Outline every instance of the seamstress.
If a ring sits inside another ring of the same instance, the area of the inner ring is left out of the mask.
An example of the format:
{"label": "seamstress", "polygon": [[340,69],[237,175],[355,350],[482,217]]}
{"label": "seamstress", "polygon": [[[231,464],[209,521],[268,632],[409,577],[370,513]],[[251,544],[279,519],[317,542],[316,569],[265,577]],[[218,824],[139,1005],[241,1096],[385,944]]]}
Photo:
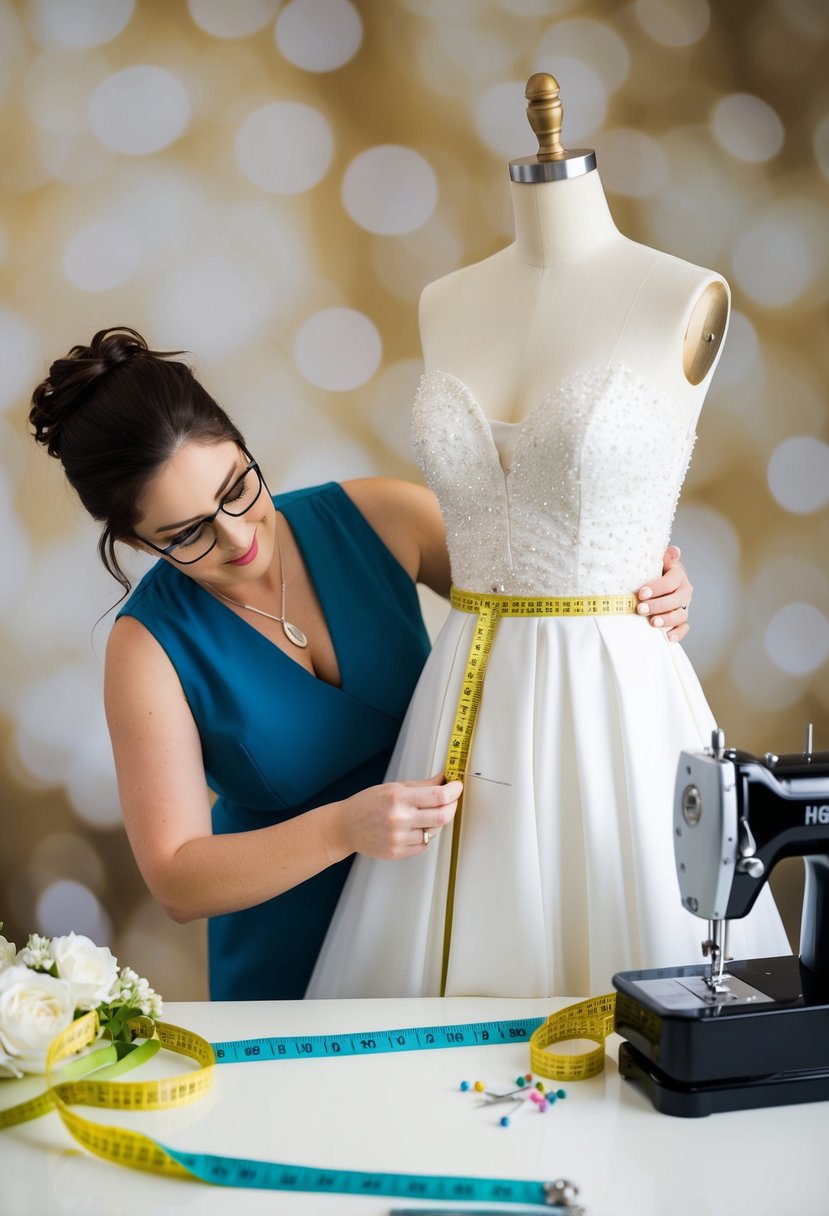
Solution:
{"label": "seamstress", "polygon": [[[37,441],[59,460],[86,510],[103,525],[98,554],[127,593],[131,591],[115,547],[120,543],[159,557],[123,605],[109,637],[105,667],[105,702],[125,826],[138,866],[152,894],[178,923],[207,917],[211,999],[274,999],[302,997],[354,854],[388,860],[416,856],[453,817],[461,784],[432,780],[382,783],[395,738],[429,649],[415,583],[448,594],[449,568],[442,517],[430,490],[399,480],[369,477],[271,496],[262,472],[234,423],[180,359],[150,350],[137,331],[120,326],[102,331],[55,362],[33,395],[30,419]],[[638,593],[652,623],[677,642],[685,635],[691,589],[675,548],[665,554],[664,574]]]}

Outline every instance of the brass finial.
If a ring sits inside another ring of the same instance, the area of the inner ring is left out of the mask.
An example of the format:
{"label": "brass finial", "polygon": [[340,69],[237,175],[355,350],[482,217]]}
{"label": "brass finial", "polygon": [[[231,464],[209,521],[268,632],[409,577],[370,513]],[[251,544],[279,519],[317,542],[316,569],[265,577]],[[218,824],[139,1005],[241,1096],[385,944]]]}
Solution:
{"label": "brass finial", "polygon": [[565,149],[560,140],[563,113],[558,82],[550,73],[536,73],[529,78],[525,90],[528,120],[538,140],[539,149],[536,155],[509,161],[510,178],[513,182],[528,183],[548,182],[580,176],[590,172],[596,168],[596,156],[592,149]]}
{"label": "brass finial", "polygon": [[560,140],[563,112],[558,81],[549,73],[536,73],[528,79],[525,91],[525,95],[528,101],[527,112],[528,119],[539,143],[537,159],[542,162],[562,159],[567,154]]}

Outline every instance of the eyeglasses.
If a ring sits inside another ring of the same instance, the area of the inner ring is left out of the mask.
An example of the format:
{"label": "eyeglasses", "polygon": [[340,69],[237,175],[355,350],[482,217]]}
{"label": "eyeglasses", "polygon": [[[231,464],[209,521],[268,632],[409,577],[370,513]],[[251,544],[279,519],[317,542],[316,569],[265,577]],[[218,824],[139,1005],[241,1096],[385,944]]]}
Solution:
{"label": "eyeglasses", "polygon": [[249,511],[259,499],[265,483],[257,462],[251,458],[244,471],[232,484],[214,513],[201,519],[190,525],[166,546],[161,547],[143,537],[138,538],[157,552],[170,558],[178,564],[192,564],[204,558],[217,544],[218,536],[213,522],[221,512],[236,518]]}

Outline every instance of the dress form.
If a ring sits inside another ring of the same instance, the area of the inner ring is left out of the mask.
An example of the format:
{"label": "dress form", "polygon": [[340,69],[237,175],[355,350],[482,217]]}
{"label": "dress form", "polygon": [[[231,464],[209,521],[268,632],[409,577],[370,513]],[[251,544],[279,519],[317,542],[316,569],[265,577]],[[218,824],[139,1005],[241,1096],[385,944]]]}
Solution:
{"label": "dress form", "polygon": [[515,243],[490,257],[430,284],[421,295],[419,319],[426,370],[448,371],[464,382],[489,418],[517,424],[546,393],[575,372],[621,363],[677,403],[693,426],[722,347],[728,317],[729,295],[726,281],[716,273],[632,241],[619,232],[610,213],[592,150],[567,151],[560,143],[561,107],[557,82],[548,74],[536,74],[527,82],[528,116],[540,142],[537,156],[510,162],[511,191],[515,228]]}
{"label": "dress form", "polygon": [[[568,153],[558,144],[558,89],[550,76],[529,80],[530,117],[540,136],[539,156],[511,164],[515,244],[426,288],[421,298],[420,321],[426,367],[412,411],[415,458],[442,507],[454,585],[469,592],[528,598],[628,595],[658,573],[691,448],[696,418],[720,351],[727,318],[728,287],[717,274],[625,239],[613,223],[591,150]],[[705,745],[715,722],[686,654],[636,613],[588,615],[531,611],[498,620],[464,774],[463,815],[459,832],[444,830],[419,857],[391,862],[357,857],[306,995],[317,997],[450,995],[558,996],[605,993],[615,971],[698,961],[700,936],[678,897],[670,811],[678,753]],[[434,643],[395,747],[386,780],[414,781],[442,768],[456,735],[457,713],[481,645],[478,617],[454,605]],[[737,957],[770,957],[789,948],[768,890],[731,942]]]}

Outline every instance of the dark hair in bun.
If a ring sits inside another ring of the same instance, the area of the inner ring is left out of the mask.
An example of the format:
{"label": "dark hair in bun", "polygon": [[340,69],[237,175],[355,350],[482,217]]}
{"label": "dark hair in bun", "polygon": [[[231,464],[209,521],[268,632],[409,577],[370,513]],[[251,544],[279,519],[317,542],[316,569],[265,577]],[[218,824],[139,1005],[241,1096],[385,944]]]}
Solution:
{"label": "dark hair in bun", "polygon": [[43,444],[51,455],[60,459],[68,480],[91,516],[105,525],[97,549],[105,567],[128,593],[131,584],[118,562],[114,542],[132,537],[141,512],[141,500],[150,482],[183,442],[190,440],[206,443],[233,441],[244,447],[244,438],[225,412],[195,379],[190,366],[171,357],[183,352],[154,352],[136,330],[121,326],[98,331],[87,346],[77,345],[51,365],[48,377],[34,390],[29,417],[36,441]]}

